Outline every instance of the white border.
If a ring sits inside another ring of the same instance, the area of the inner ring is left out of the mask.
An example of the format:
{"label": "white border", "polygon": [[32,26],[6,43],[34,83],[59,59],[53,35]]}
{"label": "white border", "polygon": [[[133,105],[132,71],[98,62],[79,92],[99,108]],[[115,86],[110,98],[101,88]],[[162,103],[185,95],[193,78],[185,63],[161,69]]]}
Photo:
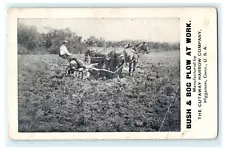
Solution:
{"label": "white border", "polygon": [[[209,149],[219,149],[224,148],[224,144],[222,144],[222,138],[225,130],[219,130],[219,137],[215,140],[206,140],[202,141],[196,140],[183,141],[171,140],[167,142],[165,141],[140,141],[136,141],[136,140],[124,142],[125,141],[105,141],[101,143],[94,141],[88,141],[84,142],[74,141],[69,143],[65,141],[49,141],[44,143],[41,141],[23,141],[17,142],[9,140],[7,130],[7,123],[4,121],[0,124],[0,132],[5,134],[0,139],[0,148],[4,150],[9,147],[11,147],[10,149],[16,149],[15,145],[16,146],[25,147],[29,146],[36,147],[37,150],[40,145],[42,145],[43,149],[48,149],[52,147],[55,149],[60,149],[62,148],[57,146],[64,146],[67,150],[66,146],[92,146],[92,149],[99,149],[96,147],[103,146],[107,147],[112,146],[121,146],[117,149],[126,149],[127,146],[149,147],[157,147],[161,149],[166,146],[168,150],[180,149],[182,147],[189,150],[191,145],[191,149],[195,149],[199,150],[204,149],[206,145]],[[0,107],[0,114],[5,121],[7,117],[7,103],[6,94],[5,94],[7,85],[5,80],[7,75],[6,74],[6,54],[7,50],[6,41],[7,41],[6,34],[7,25],[6,20],[6,12],[7,8],[12,7],[42,7],[46,6],[51,7],[74,7],[78,5],[77,3],[80,2],[82,6],[93,6],[94,3],[97,6],[106,6],[105,1],[101,3],[100,1],[96,0],[91,0],[91,3],[84,0],[74,0],[70,2],[66,0],[38,0],[26,1],[27,3],[23,0],[0,0],[0,16],[1,20],[0,22],[1,26],[0,31],[2,44],[0,44],[0,67],[3,72],[0,79],[1,85],[0,94],[2,98],[3,103]],[[220,79],[219,108],[224,108],[224,102],[221,101],[224,99],[224,79],[221,78],[225,76],[223,65],[225,67],[224,54],[223,50],[224,48],[224,37],[225,31],[223,27],[225,26],[224,21],[225,11],[221,11],[225,9],[224,0],[196,0],[192,1],[188,0],[175,0],[161,0],[147,1],[147,5],[140,0],[130,0],[129,3],[125,0],[121,0],[117,1],[113,0],[109,0],[111,6],[116,6],[120,5],[125,6],[131,6],[133,1],[140,7],[153,6],[151,7],[170,6],[187,6],[216,6],[219,10],[219,17],[218,15],[219,23],[219,55],[219,67],[220,71],[219,73]],[[224,113],[224,109],[219,109],[219,115],[220,129],[223,124],[225,119],[221,119]],[[13,3],[13,2],[17,4],[5,4],[8,3]],[[59,5],[59,3],[63,3],[63,5]],[[43,148],[47,146],[47,148]]]}

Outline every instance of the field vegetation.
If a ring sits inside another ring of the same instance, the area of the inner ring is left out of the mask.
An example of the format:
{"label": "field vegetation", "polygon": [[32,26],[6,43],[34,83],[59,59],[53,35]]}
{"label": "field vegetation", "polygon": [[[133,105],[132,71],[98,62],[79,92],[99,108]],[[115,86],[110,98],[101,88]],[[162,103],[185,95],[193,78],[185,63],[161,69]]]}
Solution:
{"label": "field vegetation", "polygon": [[[18,98],[19,132],[139,132],[176,131],[180,131],[180,77],[179,50],[166,51],[154,52],[140,56],[136,72],[132,77],[128,76],[127,68],[123,70],[124,77],[120,79],[97,80],[93,79],[89,80],[84,80],[73,76],[69,77],[60,77],[68,63],[54,54],[42,55],[18,55]],[[79,54],[78,57],[83,58],[83,54]]]}

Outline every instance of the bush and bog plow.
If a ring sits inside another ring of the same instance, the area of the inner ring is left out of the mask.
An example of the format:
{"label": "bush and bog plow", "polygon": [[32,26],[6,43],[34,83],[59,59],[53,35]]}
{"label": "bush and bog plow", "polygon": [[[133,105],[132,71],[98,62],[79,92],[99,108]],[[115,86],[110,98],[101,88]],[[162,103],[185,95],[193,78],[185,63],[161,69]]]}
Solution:
{"label": "bush and bog plow", "polygon": [[84,67],[80,67],[76,62],[75,60],[71,60],[73,61],[69,61],[69,63],[66,68],[64,74],[65,77],[72,76],[74,76],[83,79],[88,79],[92,77],[97,78],[103,77],[107,79],[110,78],[118,78],[121,74],[122,71],[121,71],[124,65],[125,64],[123,64],[117,68],[116,69],[115,71],[111,71],[107,69],[101,68],[98,67],[98,63],[89,64],[85,64]]}

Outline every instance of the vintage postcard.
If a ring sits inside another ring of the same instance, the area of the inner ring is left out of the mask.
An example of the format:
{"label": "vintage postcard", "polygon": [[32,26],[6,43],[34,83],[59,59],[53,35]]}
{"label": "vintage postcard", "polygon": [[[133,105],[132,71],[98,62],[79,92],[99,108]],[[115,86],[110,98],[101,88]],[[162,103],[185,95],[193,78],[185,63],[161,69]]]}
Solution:
{"label": "vintage postcard", "polygon": [[216,138],[218,133],[217,94],[217,9],[208,7],[206,8],[12,8],[8,10],[8,121],[9,137],[13,140],[47,140],[100,139],[211,139]]}

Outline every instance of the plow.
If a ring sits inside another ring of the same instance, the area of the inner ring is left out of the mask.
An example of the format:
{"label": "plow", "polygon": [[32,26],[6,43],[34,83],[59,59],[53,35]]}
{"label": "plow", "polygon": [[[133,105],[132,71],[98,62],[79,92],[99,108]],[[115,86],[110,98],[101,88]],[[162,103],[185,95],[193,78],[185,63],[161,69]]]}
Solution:
{"label": "plow", "polygon": [[109,79],[121,77],[123,68],[124,65],[129,64],[129,76],[134,73],[136,65],[138,61],[139,57],[138,52],[136,49],[132,48],[125,48],[121,47],[116,49],[112,48],[105,48],[98,50],[100,49],[92,48],[94,49],[89,48],[87,52],[86,50],[84,57],[85,55],[84,62],[76,58],[73,60],[69,60],[69,64],[66,68],[65,72],[65,76],[75,75],[73,76],[75,76],[83,79],[92,77],[97,78],[103,77],[104,78]]}
{"label": "plow", "polygon": [[106,69],[102,68],[98,68],[99,63],[87,64],[83,66],[85,67],[79,67],[75,61],[69,61],[69,66],[68,64],[65,70],[65,74],[64,72],[65,77],[72,76],[74,76],[83,79],[88,79],[92,77],[97,78],[98,78],[102,77],[107,79],[112,78],[118,78],[121,74],[123,66],[123,63],[118,69],[117,67],[115,71],[113,71]]}

